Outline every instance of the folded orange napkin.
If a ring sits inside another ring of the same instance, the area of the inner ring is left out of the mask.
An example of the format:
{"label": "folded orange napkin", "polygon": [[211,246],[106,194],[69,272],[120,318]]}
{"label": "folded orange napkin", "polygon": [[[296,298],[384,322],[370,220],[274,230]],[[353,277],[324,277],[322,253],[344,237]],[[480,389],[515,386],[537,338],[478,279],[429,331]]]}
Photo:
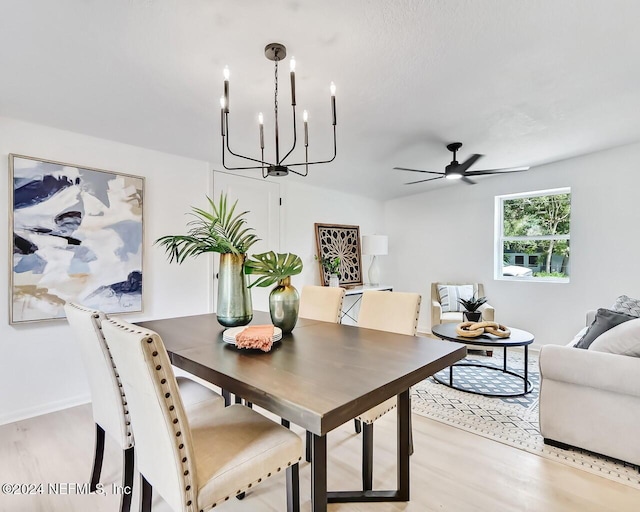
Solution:
{"label": "folded orange napkin", "polygon": [[270,351],[273,343],[274,326],[270,324],[268,325],[260,325],[250,326],[246,328],[236,336],[236,346],[240,348],[244,348],[259,349],[265,352]]}

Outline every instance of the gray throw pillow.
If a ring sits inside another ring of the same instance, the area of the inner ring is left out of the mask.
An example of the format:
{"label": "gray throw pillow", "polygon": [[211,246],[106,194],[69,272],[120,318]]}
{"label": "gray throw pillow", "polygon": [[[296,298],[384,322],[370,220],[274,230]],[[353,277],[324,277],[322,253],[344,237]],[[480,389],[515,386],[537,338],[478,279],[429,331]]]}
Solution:
{"label": "gray throw pillow", "polygon": [[638,299],[631,298],[625,295],[622,295],[617,298],[612,308],[613,311],[630,315],[636,317],[640,317],[640,300]]}
{"label": "gray throw pillow", "polygon": [[618,313],[614,311],[602,308],[597,310],[595,319],[585,334],[575,346],[577,348],[588,349],[595,339],[602,334],[612,328],[624,322],[635,319],[636,317],[622,313]]}

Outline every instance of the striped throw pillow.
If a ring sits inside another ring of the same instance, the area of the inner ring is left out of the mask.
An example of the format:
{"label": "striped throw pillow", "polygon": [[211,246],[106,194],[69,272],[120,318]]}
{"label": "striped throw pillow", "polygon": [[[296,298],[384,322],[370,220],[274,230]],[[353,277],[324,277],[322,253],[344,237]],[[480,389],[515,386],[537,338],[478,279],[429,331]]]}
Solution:
{"label": "striped throw pillow", "polygon": [[459,303],[459,299],[464,299],[466,300],[471,299],[474,294],[474,285],[438,285],[438,292],[442,308],[442,312],[459,312],[464,310],[463,306]]}

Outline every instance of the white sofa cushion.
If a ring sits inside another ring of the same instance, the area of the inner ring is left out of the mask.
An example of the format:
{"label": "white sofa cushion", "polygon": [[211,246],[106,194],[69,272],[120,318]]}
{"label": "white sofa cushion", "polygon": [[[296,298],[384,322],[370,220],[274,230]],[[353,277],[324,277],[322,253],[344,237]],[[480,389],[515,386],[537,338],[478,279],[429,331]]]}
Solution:
{"label": "white sofa cushion", "polygon": [[640,317],[638,319],[627,321],[612,328],[595,339],[589,347],[589,350],[636,357],[640,357]]}
{"label": "white sofa cushion", "polygon": [[597,310],[595,319],[588,329],[586,333],[575,346],[577,348],[586,349],[601,335],[616,326],[627,321],[633,320],[635,317],[623,313],[619,313],[603,308]]}
{"label": "white sofa cushion", "polygon": [[438,285],[438,293],[442,307],[442,312],[458,312],[464,310],[458,300],[461,299],[468,300],[472,298],[474,294],[474,285]]}

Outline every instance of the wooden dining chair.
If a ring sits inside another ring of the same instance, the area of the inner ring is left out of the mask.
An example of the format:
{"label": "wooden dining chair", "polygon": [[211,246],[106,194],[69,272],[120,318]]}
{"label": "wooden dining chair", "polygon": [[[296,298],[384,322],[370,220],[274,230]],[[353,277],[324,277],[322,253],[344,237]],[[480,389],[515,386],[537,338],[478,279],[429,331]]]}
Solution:
{"label": "wooden dining chair", "polygon": [[152,489],[155,489],[175,512],[198,512],[215,507],[285,469],[287,493],[287,512],[299,512],[299,487],[298,464],[301,459],[302,442],[299,436],[247,407],[236,404],[222,408],[212,415],[201,409],[191,409],[186,413],[166,349],[159,334],[114,318],[103,321],[103,332],[111,351],[126,394],[133,430],[136,436],[137,466],[141,476],[142,498],[141,512],[151,512]]}
{"label": "wooden dining chair", "polygon": [[327,322],[339,323],[345,294],[345,289],[338,287],[315,286],[307,285],[302,288],[299,310],[299,317],[304,318]]}
{"label": "wooden dining chair", "polygon": [[[96,432],[93,468],[91,473],[90,488],[91,492],[95,491],[100,478],[104,454],[105,434],[118,443],[123,451],[123,467],[122,488],[130,491],[121,493],[121,512],[129,512],[131,504],[134,468],[134,438],[130,422],[128,402],[122,387],[121,381],[102,331],[102,324],[106,319],[105,313],[68,302],[64,307],[67,319],[73,331],[86,371],[91,393],[92,409]],[[224,402],[221,396],[209,389],[187,378],[179,378],[180,391],[189,407],[204,407],[213,412],[224,407]]]}
{"label": "wooden dining chair", "polygon": [[[409,335],[416,335],[421,301],[421,295],[414,293],[409,293],[385,291],[365,291],[361,302],[358,320],[358,327]],[[363,490],[371,490],[373,477],[373,422],[397,406],[397,397],[393,397],[360,415],[356,420],[356,432],[360,430],[360,423],[363,436],[363,451],[362,468]],[[410,425],[410,444],[409,453],[413,454],[413,443]]]}

